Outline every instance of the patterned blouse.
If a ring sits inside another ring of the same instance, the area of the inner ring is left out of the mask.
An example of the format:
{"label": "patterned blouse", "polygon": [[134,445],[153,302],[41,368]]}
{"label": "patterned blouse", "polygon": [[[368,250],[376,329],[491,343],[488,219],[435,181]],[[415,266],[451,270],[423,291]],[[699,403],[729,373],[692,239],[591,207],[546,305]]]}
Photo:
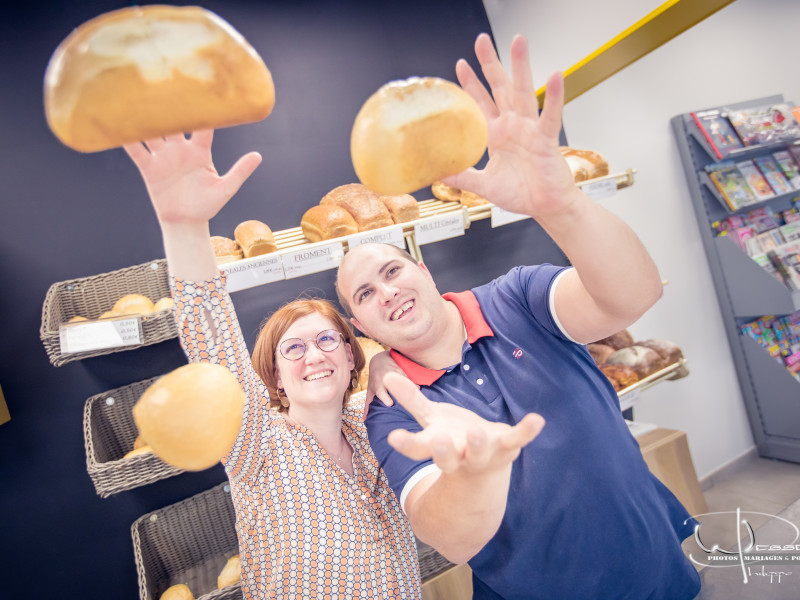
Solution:
{"label": "patterned blouse", "polygon": [[251,366],[250,357],[222,275],[198,284],[171,277],[181,345],[191,362],[208,361],[226,366],[236,375],[247,397],[242,426],[232,449],[222,460],[230,481],[242,567],[242,587],[245,600],[279,599],[421,598],[419,568],[414,538],[407,520],[370,448],[360,409],[354,406],[344,410],[342,430],[353,451],[353,476],[338,467],[307,428],[288,422],[279,412],[269,409],[269,392]]}

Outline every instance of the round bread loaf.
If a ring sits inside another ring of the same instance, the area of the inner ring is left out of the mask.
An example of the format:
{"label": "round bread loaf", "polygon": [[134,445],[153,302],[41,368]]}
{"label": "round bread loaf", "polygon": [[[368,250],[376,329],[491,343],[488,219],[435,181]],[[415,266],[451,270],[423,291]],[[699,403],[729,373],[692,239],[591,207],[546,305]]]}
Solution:
{"label": "round bread loaf", "polygon": [[240,429],[245,397],[239,383],[230,371],[221,365],[208,363],[193,363],[178,368],[157,380],[142,395],[133,408],[134,420],[142,438],[162,460],[178,468],[186,470],[200,470],[210,468],[231,448]]}
{"label": "round bread loaf", "polygon": [[139,294],[128,294],[119,298],[112,308],[112,312],[120,314],[128,314],[132,315],[141,314],[151,314],[154,310],[154,303],[146,296]]}
{"label": "round bread loaf", "polygon": [[222,264],[242,259],[244,255],[242,250],[238,243],[232,239],[222,236],[211,236],[211,240],[217,264]]}
{"label": "round bread loaf", "polygon": [[171,134],[223,127],[261,120],[269,115],[274,104],[274,87],[271,74],[255,50],[232,26],[214,13],[196,6],[179,7],[162,5],[129,7],[103,14],[79,26],[55,49],[45,73],[44,100],[47,122],[54,134],[67,146],[83,152],[95,152],[133,142]]}
{"label": "round bread loaf", "polygon": [[234,231],[234,237],[243,252],[244,257],[248,258],[258,256],[276,251],[277,247],[271,229],[263,222],[256,220],[249,220],[239,224]]}
{"label": "round bread loaf", "polygon": [[351,155],[354,168],[361,182],[370,189],[382,195],[399,195],[413,192],[447,176],[456,174],[476,164],[486,151],[488,135],[486,120],[477,103],[457,85],[443,79],[431,77],[413,77],[408,79],[390,82],[380,88],[364,103],[355,120],[351,135]]}
{"label": "round bread loaf", "polygon": [[237,554],[229,559],[219,575],[217,581],[219,589],[232,585],[240,581],[241,577],[241,563],[239,555]]}
{"label": "round bread loaf", "polygon": [[153,312],[158,312],[163,310],[172,309],[174,306],[174,301],[172,297],[162,297],[155,303],[154,307]]}
{"label": "round bread loaf", "polygon": [[161,595],[159,600],[194,600],[194,596],[188,586],[184,584],[177,584],[166,589]]}

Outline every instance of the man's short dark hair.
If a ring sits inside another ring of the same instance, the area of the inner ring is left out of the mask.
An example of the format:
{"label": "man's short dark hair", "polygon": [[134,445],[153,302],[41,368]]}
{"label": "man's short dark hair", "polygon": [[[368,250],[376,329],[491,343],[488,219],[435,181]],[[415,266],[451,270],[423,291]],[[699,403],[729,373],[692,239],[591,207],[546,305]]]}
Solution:
{"label": "man's short dark hair", "polygon": [[[341,291],[339,284],[339,278],[338,273],[347,258],[348,254],[345,255],[337,270],[337,276],[335,282],[335,288],[339,304],[348,317],[354,317],[348,300]],[[376,242],[371,244],[386,246],[390,247],[396,252],[399,257],[407,260],[417,265],[418,261],[406,250],[395,245],[381,242]]]}

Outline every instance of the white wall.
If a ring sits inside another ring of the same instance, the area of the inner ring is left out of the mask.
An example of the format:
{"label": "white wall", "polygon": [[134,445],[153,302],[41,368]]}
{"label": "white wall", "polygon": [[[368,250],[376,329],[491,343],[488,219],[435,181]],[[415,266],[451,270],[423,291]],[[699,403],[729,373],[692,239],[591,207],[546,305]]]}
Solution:
{"label": "white wall", "polygon": [[[686,431],[698,476],[702,478],[751,449],[754,445],[691,201],[669,121],[673,116],[699,109],[781,93],[789,100],[800,101],[800,79],[797,75],[796,40],[800,26],[800,3],[792,0],[738,0],[566,105],[564,122],[570,146],[597,150],[608,158],[613,173],[631,167],[638,169],[635,186],[601,202],[635,228],[658,265],[662,276],[669,281],[663,297],[651,311],[630,328],[635,338],[669,338],[683,347],[692,374],[683,380],[663,383],[643,393],[635,409],[635,419]],[[508,49],[513,33],[524,33],[529,39],[533,69],[538,88],[552,71],[567,69],[661,4],[658,0],[561,0],[484,0],[503,63],[508,64]]]}

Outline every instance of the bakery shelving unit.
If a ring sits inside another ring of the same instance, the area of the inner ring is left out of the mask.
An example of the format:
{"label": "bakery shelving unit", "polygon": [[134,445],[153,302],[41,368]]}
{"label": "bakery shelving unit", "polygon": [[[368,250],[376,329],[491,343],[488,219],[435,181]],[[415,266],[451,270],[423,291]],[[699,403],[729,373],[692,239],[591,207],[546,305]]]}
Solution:
{"label": "bakery shelving unit", "polygon": [[[800,191],[779,195],[735,211],[730,210],[705,175],[704,166],[724,160],[753,158],[785,148],[800,141],[791,140],[737,149],[718,159],[689,114],[680,114],[671,120],[688,184],[690,195],[704,246],[751,427],[760,456],[800,462],[800,384],[789,372],[754,341],[740,333],[740,325],[747,321],[769,315],[785,315],[800,310],[800,292],[790,290],[754,261],[731,240],[724,236],[715,238],[712,224],[732,214],[749,211],[758,206],[768,206],[777,211],[788,209],[791,199],[800,195]],[[744,109],[784,103],[783,97],[778,95],[728,105],[726,109]]]}
{"label": "bakery shelving unit", "polygon": [[[65,325],[72,316],[98,315],[110,309],[118,298],[126,294],[136,293],[146,295],[154,301],[169,294],[166,260],[161,259],[98,275],[54,283],[48,291],[43,305],[40,336],[52,365],[61,366],[73,361],[142,347],[176,337],[177,331],[170,310],[137,317],[125,317],[103,320],[105,325],[127,321],[139,330],[136,344],[116,343],[107,347],[69,352],[63,352]],[[231,292],[288,278],[284,265],[287,255],[299,252],[311,252],[337,246],[340,253],[345,252],[349,242],[363,233],[315,243],[308,242],[299,226],[274,232],[274,237],[278,248],[277,252],[227,263],[221,267],[229,273],[245,273],[236,283],[229,276],[229,288]],[[462,214],[460,235],[475,221],[496,217],[499,209],[490,204],[467,208],[458,203],[432,199],[419,202],[420,218],[415,221],[369,231],[368,235],[378,237],[398,229],[410,252],[417,260],[422,260],[420,245],[416,237],[416,226],[428,224],[442,217],[451,217]],[[630,170],[578,183],[587,194],[601,197],[633,185],[635,170]],[[317,271],[335,267],[339,264],[335,257]],[[272,263],[265,275],[264,262]],[[98,321],[94,320],[91,326],[95,328]],[[514,220],[506,218],[505,223]]]}

